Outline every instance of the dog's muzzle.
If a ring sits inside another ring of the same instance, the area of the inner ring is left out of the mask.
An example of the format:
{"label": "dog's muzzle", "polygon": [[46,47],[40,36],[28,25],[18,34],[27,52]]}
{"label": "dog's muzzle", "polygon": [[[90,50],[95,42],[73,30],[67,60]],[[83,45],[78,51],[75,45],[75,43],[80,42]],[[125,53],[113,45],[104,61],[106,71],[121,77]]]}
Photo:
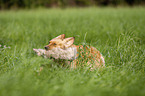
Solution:
{"label": "dog's muzzle", "polygon": [[50,48],[45,46],[44,48],[46,49],[44,50],[48,50]]}

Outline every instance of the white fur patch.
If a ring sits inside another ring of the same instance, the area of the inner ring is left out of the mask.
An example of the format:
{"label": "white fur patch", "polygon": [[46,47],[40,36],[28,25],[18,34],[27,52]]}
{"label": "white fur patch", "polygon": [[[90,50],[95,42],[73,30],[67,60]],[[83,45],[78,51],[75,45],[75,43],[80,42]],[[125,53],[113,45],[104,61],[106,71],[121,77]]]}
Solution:
{"label": "white fur patch", "polygon": [[77,49],[74,47],[69,47],[71,48],[63,49],[59,48],[55,48],[51,50],[45,51],[47,50],[41,49],[34,49],[32,50],[36,52],[38,56],[44,56],[44,58],[48,58],[52,57],[56,59],[63,59],[72,60],[76,59]]}
{"label": "white fur patch", "polygon": [[63,59],[72,60],[76,59],[77,49],[75,47],[71,47],[66,49],[65,50],[60,48],[55,48],[51,50],[46,51],[46,56],[50,58],[51,57],[55,58],[56,59]]}
{"label": "white fur patch", "polygon": [[33,47],[33,51],[39,56],[42,56],[47,52],[43,49],[34,49]]}

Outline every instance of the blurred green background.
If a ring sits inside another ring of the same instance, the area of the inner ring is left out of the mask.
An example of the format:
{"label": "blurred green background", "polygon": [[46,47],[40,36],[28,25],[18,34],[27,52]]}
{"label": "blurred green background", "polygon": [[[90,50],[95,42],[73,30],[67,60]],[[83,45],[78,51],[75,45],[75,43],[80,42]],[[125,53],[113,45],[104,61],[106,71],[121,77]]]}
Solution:
{"label": "blurred green background", "polygon": [[[145,6],[144,8],[145,2],[144,0],[0,0],[0,69],[0,96],[83,96],[145,96]],[[91,72],[87,67],[74,69],[65,68],[54,62],[50,59],[45,59],[41,57],[36,56],[33,51],[33,48],[44,48],[44,46],[48,44],[49,40],[61,34],[66,34],[66,37],[75,37],[75,41],[74,44],[78,45],[87,44],[91,45],[98,49],[103,55],[106,63],[106,67],[101,69],[97,69]],[[44,66],[44,70],[39,74],[39,70],[42,65]]]}

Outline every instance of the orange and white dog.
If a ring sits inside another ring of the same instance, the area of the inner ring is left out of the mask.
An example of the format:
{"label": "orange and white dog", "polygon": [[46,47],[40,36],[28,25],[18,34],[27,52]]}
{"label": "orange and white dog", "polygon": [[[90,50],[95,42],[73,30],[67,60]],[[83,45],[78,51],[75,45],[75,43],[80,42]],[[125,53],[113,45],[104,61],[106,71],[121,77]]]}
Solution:
{"label": "orange and white dog", "polygon": [[38,54],[36,55],[42,56],[42,55],[47,58],[48,56],[48,58],[53,57],[55,59],[69,60],[70,62],[66,64],[70,65],[71,68],[75,68],[80,65],[82,66],[86,66],[85,65],[90,67],[91,69],[105,66],[105,61],[101,53],[95,48],[91,46],[87,46],[79,45],[81,46],[75,45],[73,44],[75,39],[74,37],[65,38],[65,34],[61,34],[63,35],[60,35],[53,39],[49,41],[49,44],[45,46],[45,50],[43,49],[32,49]]}

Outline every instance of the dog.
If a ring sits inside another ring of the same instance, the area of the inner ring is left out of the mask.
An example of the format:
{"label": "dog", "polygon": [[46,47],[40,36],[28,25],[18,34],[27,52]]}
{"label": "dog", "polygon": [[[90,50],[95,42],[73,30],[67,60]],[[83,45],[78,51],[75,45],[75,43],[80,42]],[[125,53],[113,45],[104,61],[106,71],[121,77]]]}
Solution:
{"label": "dog", "polygon": [[63,35],[60,35],[49,41],[49,44],[45,46],[45,49],[33,49],[37,54],[39,56],[43,56],[45,58],[51,58],[51,57],[55,60],[68,60],[67,65],[71,66],[69,67],[72,68],[77,68],[77,66],[87,66],[91,69],[103,67],[105,66],[105,61],[103,56],[102,55],[95,47],[83,45],[75,45],[73,44],[75,39],[74,37],[65,38],[65,34],[61,34]]}

